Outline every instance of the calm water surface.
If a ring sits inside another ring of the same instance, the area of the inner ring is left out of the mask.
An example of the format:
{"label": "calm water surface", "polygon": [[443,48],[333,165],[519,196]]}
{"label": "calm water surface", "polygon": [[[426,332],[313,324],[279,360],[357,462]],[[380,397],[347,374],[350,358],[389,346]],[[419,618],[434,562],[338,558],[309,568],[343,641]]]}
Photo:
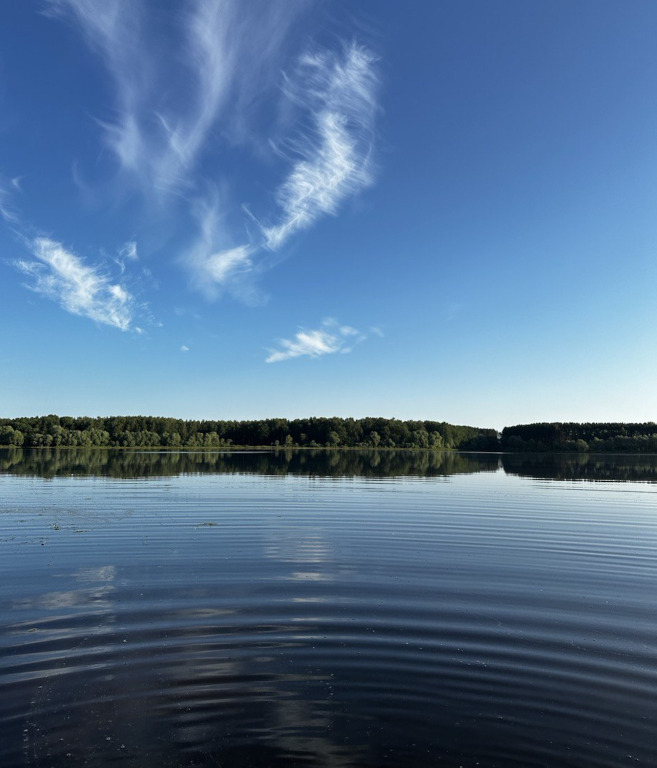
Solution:
{"label": "calm water surface", "polygon": [[53,451],[0,451],[0,766],[236,766],[499,766],[657,766],[657,461],[655,457],[543,457],[370,453],[183,454]]}

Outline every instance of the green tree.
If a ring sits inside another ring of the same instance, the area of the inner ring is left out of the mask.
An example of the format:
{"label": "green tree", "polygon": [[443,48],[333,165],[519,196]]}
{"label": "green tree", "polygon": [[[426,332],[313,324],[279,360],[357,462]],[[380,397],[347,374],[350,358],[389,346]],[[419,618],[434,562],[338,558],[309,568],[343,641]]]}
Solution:
{"label": "green tree", "polygon": [[340,435],[336,431],[332,430],[329,433],[329,438],[327,444],[332,447],[336,447],[341,443]]}
{"label": "green tree", "polygon": [[9,425],[0,426],[0,445],[10,446],[14,444],[13,440],[14,440],[15,431],[13,427]]}

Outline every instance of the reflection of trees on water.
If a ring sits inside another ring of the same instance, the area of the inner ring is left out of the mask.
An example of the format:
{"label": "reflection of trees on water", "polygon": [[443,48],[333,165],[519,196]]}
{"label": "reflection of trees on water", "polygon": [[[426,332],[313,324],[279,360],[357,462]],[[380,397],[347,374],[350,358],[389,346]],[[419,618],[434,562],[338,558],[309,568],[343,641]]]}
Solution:
{"label": "reflection of trees on water", "polygon": [[118,478],[166,477],[187,474],[245,474],[380,478],[406,476],[437,477],[461,474],[495,471],[502,467],[507,474],[545,479],[566,480],[657,481],[657,455],[611,454],[487,454],[429,451],[361,450],[280,450],[257,452],[177,451],[121,451],[105,449],[24,449],[11,448],[0,450],[0,473],[51,478],[65,476],[102,476]]}
{"label": "reflection of trees on water", "polygon": [[565,454],[506,454],[502,456],[502,465],[506,474],[543,479],[566,480],[619,481],[657,481],[657,455]]}
{"label": "reflection of trees on water", "polygon": [[268,452],[220,452],[206,451],[184,452],[139,452],[98,449],[50,449],[26,450],[11,448],[0,451],[0,472],[12,474],[50,478],[74,475],[93,475],[120,478],[138,478],[163,477],[185,474],[244,474],[321,476],[326,477],[365,477],[378,478],[402,476],[429,477],[497,470],[500,465],[498,455],[431,451],[357,450],[280,450]]}

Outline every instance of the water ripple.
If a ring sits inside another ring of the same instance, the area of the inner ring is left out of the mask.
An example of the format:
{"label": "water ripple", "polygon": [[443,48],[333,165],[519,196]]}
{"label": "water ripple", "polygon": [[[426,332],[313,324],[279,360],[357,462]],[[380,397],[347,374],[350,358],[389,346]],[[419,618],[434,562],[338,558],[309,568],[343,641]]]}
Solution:
{"label": "water ripple", "polygon": [[277,476],[191,476],[145,482],[130,480],[4,478],[0,535],[0,684],[0,764],[4,766],[264,766],[582,766],[657,765],[655,744],[657,659],[655,492],[633,483],[603,486],[544,483],[489,472],[448,481],[409,477],[382,482]]}

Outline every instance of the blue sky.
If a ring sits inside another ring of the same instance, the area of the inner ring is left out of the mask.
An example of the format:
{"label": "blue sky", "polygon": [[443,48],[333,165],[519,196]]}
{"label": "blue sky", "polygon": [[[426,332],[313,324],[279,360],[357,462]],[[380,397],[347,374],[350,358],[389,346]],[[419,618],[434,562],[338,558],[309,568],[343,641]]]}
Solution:
{"label": "blue sky", "polygon": [[3,416],[148,414],[195,418],[251,418],[325,415],[421,418],[493,427],[536,421],[657,421],[657,4],[652,0],[489,0],[341,2],[301,0],[157,0],[5,0],[0,9],[0,342],[0,410]]}

